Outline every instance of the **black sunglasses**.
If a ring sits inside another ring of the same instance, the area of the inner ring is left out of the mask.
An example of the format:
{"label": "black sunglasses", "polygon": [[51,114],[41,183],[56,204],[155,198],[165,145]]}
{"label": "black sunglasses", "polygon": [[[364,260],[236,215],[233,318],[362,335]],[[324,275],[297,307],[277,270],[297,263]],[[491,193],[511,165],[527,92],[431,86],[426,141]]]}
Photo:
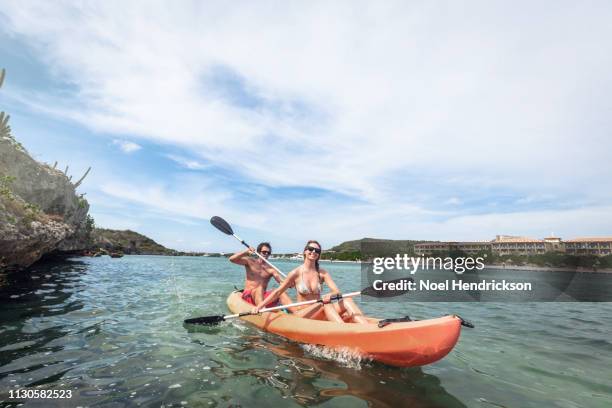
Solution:
{"label": "black sunglasses", "polygon": [[269,251],[267,251],[263,250],[265,251],[260,251],[260,254],[265,255],[269,255],[272,253]]}
{"label": "black sunglasses", "polygon": [[321,249],[319,248],[313,247],[311,246],[307,246],[306,249],[307,251],[312,252],[314,251],[315,253],[320,254],[321,254]]}

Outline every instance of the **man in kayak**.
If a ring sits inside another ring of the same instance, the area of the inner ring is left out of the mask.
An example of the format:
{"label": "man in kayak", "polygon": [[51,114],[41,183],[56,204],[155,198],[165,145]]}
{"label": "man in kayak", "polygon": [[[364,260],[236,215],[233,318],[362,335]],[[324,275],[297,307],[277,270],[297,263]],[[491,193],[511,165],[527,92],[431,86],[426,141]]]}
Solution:
{"label": "man in kayak", "polygon": [[[282,282],[282,278],[275,269],[267,265],[264,261],[259,258],[251,258],[255,251],[267,259],[271,254],[272,248],[268,242],[263,242],[258,245],[256,250],[251,247],[243,251],[237,252],[228,259],[233,263],[244,266],[246,274],[242,298],[246,301],[254,305],[258,304],[267,296],[272,292],[266,291],[268,283],[272,277],[280,284]],[[288,304],[292,303],[291,298],[285,293],[279,299],[282,304]],[[267,306],[275,306],[278,302],[273,303]]]}

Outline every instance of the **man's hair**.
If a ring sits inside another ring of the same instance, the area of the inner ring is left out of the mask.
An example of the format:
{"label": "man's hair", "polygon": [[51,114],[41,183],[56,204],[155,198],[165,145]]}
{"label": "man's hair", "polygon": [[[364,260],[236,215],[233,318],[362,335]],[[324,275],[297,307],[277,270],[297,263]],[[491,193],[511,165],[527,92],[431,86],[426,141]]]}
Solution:
{"label": "man's hair", "polygon": [[267,247],[271,250],[269,251],[272,252],[272,248],[270,244],[271,243],[265,242],[261,242],[257,247],[257,252],[259,253],[263,247]]}

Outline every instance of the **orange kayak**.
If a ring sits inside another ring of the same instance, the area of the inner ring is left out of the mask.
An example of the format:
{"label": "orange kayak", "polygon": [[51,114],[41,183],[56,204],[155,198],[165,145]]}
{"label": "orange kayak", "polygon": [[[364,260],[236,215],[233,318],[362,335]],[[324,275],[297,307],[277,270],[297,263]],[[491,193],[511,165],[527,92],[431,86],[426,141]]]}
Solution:
{"label": "orange kayak", "polygon": [[[387,364],[401,367],[422,366],[440,360],[450,352],[458,341],[461,329],[461,319],[456,316],[446,316],[439,318],[417,321],[391,323],[379,329],[379,319],[369,318],[370,324],[338,323],[322,320],[306,319],[282,312],[268,312],[257,315],[244,316],[240,318],[264,330],[298,342],[324,346],[336,349],[349,350],[363,357]],[[252,305],[242,300],[240,292],[232,292],[227,299],[228,306],[232,313],[248,312],[252,309]]]}

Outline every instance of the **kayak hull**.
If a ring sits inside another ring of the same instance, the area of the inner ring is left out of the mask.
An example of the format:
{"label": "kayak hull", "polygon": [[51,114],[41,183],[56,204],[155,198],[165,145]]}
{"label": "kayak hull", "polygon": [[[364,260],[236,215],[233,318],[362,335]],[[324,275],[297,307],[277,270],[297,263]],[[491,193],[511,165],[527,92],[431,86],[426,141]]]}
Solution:
{"label": "kayak hull", "polygon": [[[240,318],[250,323],[262,330],[279,335],[297,342],[317,345],[354,352],[365,358],[394,366],[404,367],[423,366],[439,360],[447,355],[457,343],[461,329],[461,319],[455,316],[446,316],[438,318],[411,322],[392,323],[382,328],[377,325],[378,319],[369,318],[370,324],[338,323],[322,320],[306,319],[282,312],[268,312],[257,315],[244,316]],[[241,292],[232,292],[227,299],[227,304],[232,313],[249,312],[253,306],[241,299]]]}

